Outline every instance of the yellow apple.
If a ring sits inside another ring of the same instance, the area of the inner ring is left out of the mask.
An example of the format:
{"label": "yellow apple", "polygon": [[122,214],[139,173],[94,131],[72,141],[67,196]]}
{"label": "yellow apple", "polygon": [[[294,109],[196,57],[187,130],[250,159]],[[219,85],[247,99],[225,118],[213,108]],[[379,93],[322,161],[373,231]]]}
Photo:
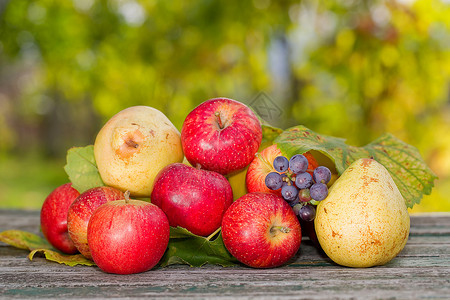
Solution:
{"label": "yellow apple", "polygon": [[149,197],[152,191],[154,179],[160,170],[171,163],[182,162],[184,158],[181,143],[180,133],[167,117],[157,109],[146,106],[134,106],[123,110],[116,114],[104,125],[97,135],[94,145],[94,153],[99,172],[103,181],[107,185],[124,191],[128,190],[134,197]]}

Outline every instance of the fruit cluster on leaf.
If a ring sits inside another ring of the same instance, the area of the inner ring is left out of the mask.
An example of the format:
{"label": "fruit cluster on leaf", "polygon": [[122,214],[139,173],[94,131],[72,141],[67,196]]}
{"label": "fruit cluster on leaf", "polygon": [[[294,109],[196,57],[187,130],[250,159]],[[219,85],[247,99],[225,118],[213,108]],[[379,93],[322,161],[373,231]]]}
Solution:
{"label": "fruit cluster on leaf", "polygon": [[326,198],[328,194],[328,189],[327,185],[331,179],[331,172],[326,166],[309,166],[309,162],[306,156],[302,154],[295,154],[289,159],[283,155],[276,156],[273,162],[274,171],[268,173],[265,177],[265,185],[272,191],[281,191],[281,197],[292,207],[295,214],[303,221],[310,222],[314,220],[315,214],[315,205]]}
{"label": "fruit cluster on leaf", "polygon": [[[306,203],[311,201],[311,185],[314,181],[309,179],[308,174],[318,184],[331,184],[354,162],[360,158],[372,157],[387,169],[409,207],[419,203],[424,194],[430,194],[436,176],[425,163],[416,148],[403,142],[392,135],[386,134],[369,144],[362,147],[348,146],[343,139],[319,134],[301,125],[284,130],[262,123],[262,127],[255,131],[242,136],[242,140],[257,139],[260,151],[252,163],[253,157],[247,157],[237,162],[228,161],[226,165],[220,165],[220,158],[209,161],[203,157],[195,157],[195,143],[204,143],[191,136],[182,140],[190,162],[197,166],[206,166],[223,175],[231,176],[236,170],[248,166],[246,178],[242,183],[246,192],[261,191],[268,192],[279,196],[283,194],[281,187],[276,190],[264,189],[260,183],[253,181],[254,163],[260,167],[267,163],[262,156],[274,154],[287,158],[295,157],[292,169],[299,168],[297,185],[303,188],[294,197]],[[162,267],[173,264],[185,264],[197,267],[207,264],[216,264],[224,266],[231,266],[237,264],[236,254],[232,255],[225,245],[221,229],[212,229],[210,236],[201,236],[175,225],[170,228],[170,237],[166,251],[158,265]],[[64,168],[73,186],[78,192],[82,193],[94,188],[106,186],[99,171],[93,144],[83,147],[70,148],[67,154],[67,163]],[[94,265],[92,261],[79,254],[75,255],[64,255],[54,248],[44,239],[26,232],[16,231],[0,232],[0,241],[10,244],[19,248],[31,250],[30,259],[37,253],[41,253],[49,260],[70,265]],[[309,221],[313,219],[312,204],[297,206],[293,205],[293,215],[300,215]],[[221,115],[216,113],[213,117],[216,123],[210,123],[222,130],[230,116],[225,113]],[[182,135],[197,130],[195,122],[199,117],[194,114],[189,114],[194,120],[183,128]],[[272,186],[284,171],[280,169],[270,177],[268,186]],[[319,164],[327,167],[328,172],[314,175],[312,172]],[[303,170],[302,163],[306,159],[315,166],[310,170]],[[150,202],[148,194],[141,199]],[[232,148],[226,148],[224,152],[233,152]],[[252,151],[257,151],[254,144]],[[209,135],[206,140],[214,138]],[[280,164],[278,167],[289,167]],[[249,124],[242,123],[245,128]]]}
{"label": "fruit cluster on leaf", "polygon": [[400,140],[391,134],[387,133],[383,135],[374,141],[362,147],[357,147],[346,144],[344,139],[319,134],[301,125],[285,130],[273,140],[281,150],[282,153],[289,157],[294,154],[314,150],[318,151],[327,156],[333,163],[339,175],[343,173],[353,162],[360,158],[367,158],[371,157],[383,165],[389,172],[405,200],[407,207],[411,208],[416,204],[418,204],[424,195],[429,195],[434,185],[434,181],[437,177],[432,170],[428,167],[418,151],[415,147]]}

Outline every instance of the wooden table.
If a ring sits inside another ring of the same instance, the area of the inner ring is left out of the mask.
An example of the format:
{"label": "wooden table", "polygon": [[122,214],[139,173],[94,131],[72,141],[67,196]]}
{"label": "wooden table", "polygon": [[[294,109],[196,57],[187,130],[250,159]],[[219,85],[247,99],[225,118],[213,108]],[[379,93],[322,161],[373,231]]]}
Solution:
{"label": "wooden table", "polygon": [[[415,299],[419,298],[450,299],[450,214],[435,214],[423,216],[412,216],[410,238],[404,250],[392,261],[385,266],[363,269],[356,269],[341,267],[334,264],[311,244],[309,240],[304,240],[298,256],[294,262],[284,267],[263,270],[244,267],[225,268],[218,266],[209,265],[199,268],[193,268],[182,265],[171,266],[133,275],[115,275],[103,273],[96,267],[79,266],[71,267],[48,261],[39,257],[30,261],[27,257],[28,252],[0,243],[0,298],[133,298],[252,298],[265,299],[290,298],[327,299],[340,298],[377,299],[384,298]],[[9,229],[17,229],[39,233],[39,212],[0,210],[0,232]]]}

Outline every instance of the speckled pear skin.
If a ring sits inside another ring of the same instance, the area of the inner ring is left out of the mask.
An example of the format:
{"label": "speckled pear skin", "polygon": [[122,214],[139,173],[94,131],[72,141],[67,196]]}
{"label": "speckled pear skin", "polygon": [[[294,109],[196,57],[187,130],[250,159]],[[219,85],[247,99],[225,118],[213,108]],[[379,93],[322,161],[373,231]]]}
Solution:
{"label": "speckled pear skin", "polygon": [[327,255],[337,264],[350,267],[369,267],[386,264],[394,258],[404,247],[409,236],[410,220],[405,201],[386,168],[375,160],[368,158],[362,158],[352,163],[330,189],[328,197],[318,204],[315,221],[315,228],[320,245]]}

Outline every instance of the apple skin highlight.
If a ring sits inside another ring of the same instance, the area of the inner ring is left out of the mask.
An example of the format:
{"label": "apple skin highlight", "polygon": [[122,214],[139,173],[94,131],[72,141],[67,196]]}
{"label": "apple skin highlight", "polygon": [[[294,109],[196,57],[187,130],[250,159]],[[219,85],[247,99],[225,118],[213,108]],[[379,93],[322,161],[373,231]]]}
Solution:
{"label": "apple skin highlight", "polygon": [[181,138],[184,154],[186,158],[194,168],[199,165],[202,169],[218,172],[223,175],[234,173],[246,167],[253,159],[261,143],[262,137],[262,130],[260,122],[252,110],[242,103],[228,98],[216,98],[205,101],[188,114],[183,124],[181,132]]}
{"label": "apple skin highlight", "polygon": [[168,245],[170,232],[170,229],[167,217],[157,206],[145,201],[128,199],[108,202],[99,207],[94,213],[91,218],[88,225],[87,236],[93,259],[99,268],[105,272],[117,274],[131,274],[144,272],[153,268],[161,259]]}
{"label": "apple skin highlight", "polygon": [[157,176],[151,198],[152,203],[160,207],[167,215],[171,226],[175,227],[179,226],[187,229],[196,235],[207,236],[217,230],[221,225],[222,218],[226,210],[233,201],[233,194],[231,186],[227,179],[222,175],[218,173],[210,171],[198,169],[180,163],[176,163],[168,166],[161,171]]}
{"label": "apple skin highlight", "polygon": [[237,200],[229,207],[224,216],[222,222],[222,234],[224,245],[233,256],[242,263],[248,266],[256,268],[271,268],[280,266],[285,264],[296,254],[300,247],[302,237],[300,224],[296,216],[290,206],[280,197],[276,195],[264,193],[248,193]]}
{"label": "apple skin highlight", "polygon": [[84,192],[79,196],[75,200],[69,208],[67,219],[69,234],[75,245],[81,254],[87,258],[92,259],[87,240],[87,229],[89,221],[94,211],[101,205],[109,201],[113,201],[121,199],[124,199],[124,193],[121,191],[111,187],[103,186],[90,189]]}
{"label": "apple skin highlight", "polygon": [[40,214],[40,221],[41,229],[43,234],[53,247],[67,254],[76,254],[78,251],[68,232],[67,221],[67,217],[70,206],[73,202],[80,194],[75,188],[73,188],[71,183],[67,183],[58,187],[49,194],[43,203]]}

